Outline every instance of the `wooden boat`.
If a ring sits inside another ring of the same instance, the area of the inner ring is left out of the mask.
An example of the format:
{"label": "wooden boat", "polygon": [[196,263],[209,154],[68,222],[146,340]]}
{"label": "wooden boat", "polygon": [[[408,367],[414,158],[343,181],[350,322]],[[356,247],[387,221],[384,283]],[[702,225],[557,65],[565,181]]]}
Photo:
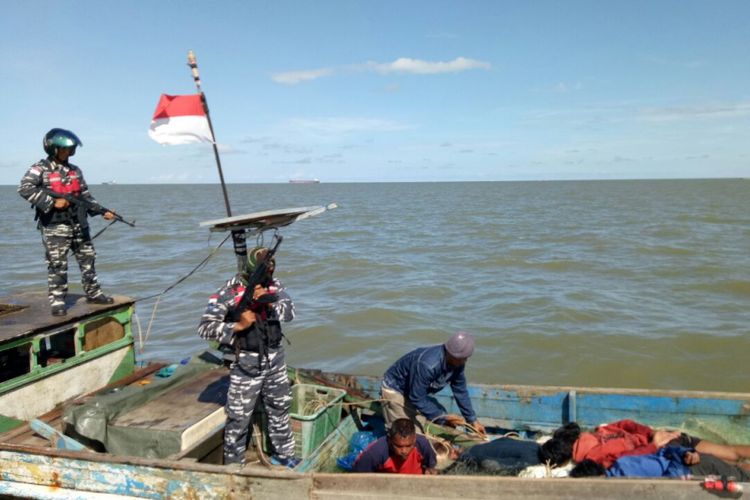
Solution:
{"label": "wooden boat", "polygon": [[[336,468],[336,458],[347,453],[349,439],[378,408],[379,378],[290,368],[290,378],[297,388],[313,387],[316,392],[339,393],[317,413],[311,425],[303,415],[292,421],[299,445],[313,444],[296,470],[262,465],[262,447],[245,468],[220,465],[224,406],[228,372],[219,359],[207,353],[182,364],[155,363],[140,367],[135,364],[131,317],[134,307],[133,300],[120,296],[112,306],[91,306],[78,297],[62,321],[47,314],[45,297],[31,295],[3,301],[0,319],[0,495],[38,498],[262,498],[266,499],[415,498],[643,498],[678,499],[714,497],[695,481],[640,479],[530,479],[483,476],[410,476],[342,473]],[[590,427],[603,422],[631,418],[653,426],[677,427],[713,439],[727,438],[733,442],[750,442],[750,394],[499,385],[472,385],[469,390],[476,411],[491,432],[547,432],[571,420]],[[465,446],[477,440],[455,430],[431,425],[429,432],[444,440]],[[457,411],[450,393],[439,393],[438,400],[450,411]],[[310,439],[325,424],[330,424],[318,444]]]}

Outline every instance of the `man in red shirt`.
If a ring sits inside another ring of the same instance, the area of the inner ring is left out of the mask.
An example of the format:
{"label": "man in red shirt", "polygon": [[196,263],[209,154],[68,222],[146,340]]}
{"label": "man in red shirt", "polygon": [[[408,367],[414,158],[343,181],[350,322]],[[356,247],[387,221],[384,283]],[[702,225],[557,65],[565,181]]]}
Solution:
{"label": "man in red shirt", "polygon": [[414,423],[409,418],[400,418],[393,421],[387,435],[370,444],[357,458],[352,469],[355,472],[375,472],[409,474],[436,474],[436,455],[429,442],[423,435],[417,435]]}
{"label": "man in red shirt", "polygon": [[573,458],[576,464],[588,459],[600,464],[607,468],[611,467],[617,459],[623,456],[646,455],[657,453],[659,449],[669,444],[695,449],[699,453],[712,455],[730,464],[746,468],[747,464],[743,463],[750,455],[750,445],[733,445],[721,444],[707,441],[676,431],[658,430],[631,420],[622,420],[609,424],[601,425],[593,432],[582,432],[575,444],[573,450]]}

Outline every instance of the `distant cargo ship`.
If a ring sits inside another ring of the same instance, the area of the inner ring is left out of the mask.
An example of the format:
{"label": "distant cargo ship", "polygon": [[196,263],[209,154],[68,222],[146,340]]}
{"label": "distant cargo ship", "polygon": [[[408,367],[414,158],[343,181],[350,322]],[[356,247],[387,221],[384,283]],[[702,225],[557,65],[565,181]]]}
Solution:
{"label": "distant cargo ship", "polygon": [[316,184],[320,183],[319,179],[291,179],[290,178],[289,183],[298,184]]}

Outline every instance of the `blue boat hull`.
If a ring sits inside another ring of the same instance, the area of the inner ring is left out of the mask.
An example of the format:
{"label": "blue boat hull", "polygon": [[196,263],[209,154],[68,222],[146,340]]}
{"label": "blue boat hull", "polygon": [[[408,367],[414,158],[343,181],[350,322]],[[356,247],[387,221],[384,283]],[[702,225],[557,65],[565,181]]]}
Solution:
{"label": "blue boat hull", "polygon": [[[351,415],[344,419],[312,455],[295,471],[271,470],[255,464],[242,469],[200,462],[187,458],[151,459],[85,451],[70,451],[0,442],[0,494],[15,495],[20,491],[33,498],[79,498],[82,493],[150,498],[277,498],[285,500],[301,498],[437,498],[635,498],[683,499],[716,497],[702,489],[698,481],[680,481],[637,479],[532,479],[466,476],[433,476],[425,477],[319,472],[333,470],[330,465],[345,449],[348,439],[357,429]],[[584,426],[593,426],[608,421],[631,418],[650,425],[681,428],[705,436],[713,431],[712,439],[730,442],[750,442],[750,394],[527,386],[471,385],[470,392],[475,409],[484,423],[501,428],[534,431],[549,431],[568,421],[577,421]],[[292,380],[336,386],[350,390],[345,403],[372,407],[379,394],[379,378],[290,369]],[[445,390],[436,397],[449,411],[458,411],[450,393]]]}

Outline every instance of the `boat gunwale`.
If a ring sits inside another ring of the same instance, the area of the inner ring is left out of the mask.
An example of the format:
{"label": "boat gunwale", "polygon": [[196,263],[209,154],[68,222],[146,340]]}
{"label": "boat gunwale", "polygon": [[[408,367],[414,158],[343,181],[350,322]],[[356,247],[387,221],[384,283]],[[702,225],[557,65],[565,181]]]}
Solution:
{"label": "boat gunwale", "polygon": [[[671,389],[619,388],[594,386],[552,385],[517,384],[499,384],[469,383],[468,387],[488,391],[512,391],[520,394],[529,393],[529,395],[562,393],[563,392],[583,394],[631,395],[677,397],[691,397],[701,399],[717,399],[746,400],[750,402],[750,392],[711,391],[695,390]],[[342,379],[354,381],[361,380],[368,380],[374,383],[382,381],[382,376],[349,374],[334,372],[328,372],[315,369],[290,367],[292,376],[296,370],[303,374],[310,374],[326,378],[333,377],[329,380],[335,383]],[[339,384],[340,388],[360,389],[356,387],[349,387],[345,384]]]}
{"label": "boat gunwale", "polygon": [[[546,495],[554,492],[557,497],[570,498],[569,494],[575,493],[575,498],[630,498],[635,491],[645,494],[645,498],[715,498],[711,494],[700,487],[701,481],[698,477],[680,481],[673,478],[607,478],[597,477],[575,478],[527,478],[512,476],[448,475],[408,475],[373,473],[319,472],[297,472],[281,468],[275,470],[259,465],[244,466],[245,468],[161,459],[152,459],[101,454],[87,451],[70,451],[0,443],[0,461],[3,452],[32,454],[43,459],[64,459],[126,467],[133,466],[169,471],[194,472],[263,480],[310,481],[309,498],[317,498],[324,491],[345,491],[360,484],[367,484],[367,491],[361,492],[368,497],[393,497],[392,493],[402,488],[404,492],[403,498],[429,498],[429,492],[450,485],[451,490],[459,489],[463,486],[473,485],[480,490],[478,495],[470,498],[490,498],[481,491],[493,488],[495,498],[512,498],[524,491],[529,494]],[[20,484],[26,484],[6,477],[4,481]],[[415,490],[425,494],[415,497],[410,492]],[[44,466],[53,468],[57,465],[51,461]],[[30,466],[34,461],[27,458],[23,461]],[[107,492],[103,490],[75,490],[84,491]],[[83,469],[96,473],[83,465]],[[673,493],[667,497],[663,496],[668,492]],[[433,485],[428,488],[421,485]]]}

